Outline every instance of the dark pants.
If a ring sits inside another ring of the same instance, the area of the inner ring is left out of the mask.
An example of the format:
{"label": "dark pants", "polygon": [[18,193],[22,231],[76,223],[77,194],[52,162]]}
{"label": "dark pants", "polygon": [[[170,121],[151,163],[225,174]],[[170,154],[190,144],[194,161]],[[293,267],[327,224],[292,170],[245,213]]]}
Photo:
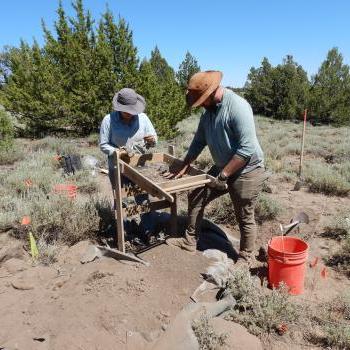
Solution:
{"label": "dark pants", "polygon": [[[231,198],[236,218],[239,225],[241,235],[240,244],[240,250],[250,252],[255,249],[256,231],[256,225],[254,211],[258,195],[261,192],[263,183],[266,178],[265,168],[258,168],[248,173],[241,174],[237,177],[231,177],[227,182],[229,189],[222,191],[208,187],[199,188],[188,194],[188,212],[189,220],[186,234],[198,237],[200,230],[201,222],[203,218],[204,210],[208,203],[228,192]],[[212,167],[207,174],[217,176],[219,171],[216,167]]]}

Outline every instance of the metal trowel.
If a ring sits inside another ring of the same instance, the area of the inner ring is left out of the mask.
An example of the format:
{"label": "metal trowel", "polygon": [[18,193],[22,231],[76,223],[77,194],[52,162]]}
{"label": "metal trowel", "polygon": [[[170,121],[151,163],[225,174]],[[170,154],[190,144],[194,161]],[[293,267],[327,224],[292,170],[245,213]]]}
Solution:
{"label": "metal trowel", "polygon": [[296,228],[299,227],[300,224],[304,223],[308,224],[309,222],[309,216],[304,212],[299,212],[296,216],[291,219],[289,224],[281,226],[281,230],[282,228],[285,236],[286,235]]}

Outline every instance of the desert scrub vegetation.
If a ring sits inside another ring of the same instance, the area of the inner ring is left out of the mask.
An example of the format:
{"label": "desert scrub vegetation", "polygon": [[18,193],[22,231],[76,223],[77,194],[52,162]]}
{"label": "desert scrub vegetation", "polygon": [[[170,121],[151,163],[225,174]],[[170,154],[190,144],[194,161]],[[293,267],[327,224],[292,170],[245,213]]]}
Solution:
{"label": "desert scrub vegetation", "polygon": [[196,337],[198,341],[200,350],[216,350],[224,346],[225,346],[225,341],[228,335],[224,334],[217,334],[214,330],[212,326],[209,322],[209,318],[205,312],[200,317],[192,322],[192,328]]}
{"label": "desert scrub vegetation", "polygon": [[276,219],[283,211],[283,208],[281,204],[276,200],[270,197],[264,193],[263,192],[259,194],[256,207],[255,208],[255,215],[257,222],[262,223],[263,221]]}
{"label": "desert scrub vegetation", "polygon": [[305,337],[309,342],[326,348],[343,350],[346,349],[350,349],[350,293],[345,292],[329,301],[321,304],[310,314],[310,323],[306,328]]}
{"label": "desert scrub vegetation", "polygon": [[[210,206],[208,210],[208,215],[215,223],[222,224],[229,224],[233,225],[237,223],[235,217],[233,205],[230,197],[227,193],[214,201]],[[264,193],[260,193],[258,197],[257,202],[255,209],[255,218],[258,223],[262,223],[263,221],[276,219],[283,211],[282,205],[277,201]]]}
{"label": "desert scrub vegetation", "polygon": [[[50,139],[45,139],[34,153],[31,149],[26,151],[26,158],[18,163],[11,169],[4,169],[0,174],[0,229],[10,230],[11,235],[28,242],[28,230],[33,233],[38,245],[41,263],[50,263],[54,261],[59,245],[65,244],[72,245],[82,240],[87,239],[97,240],[108,231],[113,223],[113,218],[111,206],[108,200],[98,195],[96,178],[91,175],[91,169],[85,169],[78,171],[73,175],[64,174],[55,155],[56,149],[56,139],[53,146],[49,146]],[[55,193],[53,186],[65,183],[72,183],[78,186],[78,196],[74,199],[69,199],[65,194]],[[21,218],[29,215],[31,223],[26,226],[21,225]],[[75,149],[75,153],[80,151]]]}
{"label": "desert scrub vegetation", "polygon": [[[308,123],[307,127],[305,143],[304,175],[311,192],[318,192],[330,195],[344,196],[348,194],[350,190],[349,171],[350,137],[350,133],[349,128],[345,127],[337,128],[329,126],[313,126]],[[261,145],[264,151],[266,162],[266,166],[277,173],[283,173],[290,177],[297,174],[298,168],[298,157],[300,153],[300,144],[302,125],[287,121],[282,122],[258,116],[256,117],[257,131]]]}
{"label": "desert scrub vegetation", "polygon": [[326,259],[326,263],[330,266],[336,267],[334,268],[350,277],[350,213],[347,209],[336,216],[332,218],[328,225],[325,228],[323,235],[336,240],[340,242],[335,251],[334,248]]}
{"label": "desert scrub vegetation", "polygon": [[250,274],[248,267],[243,265],[235,268],[232,272],[232,276],[229,280],[227,286],[228,292],[231,293],[237,302],[235,306],[227,315],[227,319],[239,323],[247,328],[252,334],[260,336],[271,334],[277,332],[281,332],[281,329],[289,329],[295,324],[299,317],[300,311],[297,305],[292,303],[285,287],[281,285],[281,288],[272,290],[267,289],[265,284],[262,286],[259,278]]}
{"label": "desert scrub vegetation", "polygon": [[[348,127],[314,126],[308,123],[306,133],[304,166],[306,179],[311,191],[323,193],[329,195],[346,196],[350,191],[350,131]],[[258,137],[264,152],[266,168],[271,170],[275,173],[282,175],[284,180],[290,182],[295,181],[298,173],[302,127],[301,123],[286,121],[279,121],[257,115],[255,119]],[[184,156],[190,144],[199,122],[199,115],[194,115],[178,123],[179,136],[173,141],[177,147],[177,156]],[[202,169],[207,169],[213,164],[207,146],[196,161],[196,166]]]}
{"label": "desert scrub vegetation", "polygon": [[317,160],[308,162],[306,165],[304,173],[304,177],[309,186],[309,190],[312,192],[318,192],[323,193],[328,195],[347,196],[350,191],[350,183],[341,173],[336,170],[336,168]]}
{"label": "desert scrub vegetation", "polygon": [[1,107],[0,108],[0,150],[5,150],[11,148],[12,146],[13,141],[14,137],[14,128],[11,120],[10,117],[6,111]]}
{"label": "desert scrub vegetation", "polygon": [[21,153],[21,143],[16,141],[14,138],[15,134],[13,124],[9,114],[0,106],[0,165],[5,165],[12,164],[23,157]]}
{"label": "desert scrub vegetation", "polygon": [[340,240],[347,237],[348,236],[350,236],[350,211],[345,210],[332,218],[328,224],[325,228],[325,230],[324,234],[329,237],[335,239]]}
{"label": "desert scrub vegetation", "polygon": [[340,247],[327,258],[326,261],[327,265],[335,267],[338,271],[343,273],[350,277],[350,236],[348,235],[343,239],[342,239],[340,243]]}

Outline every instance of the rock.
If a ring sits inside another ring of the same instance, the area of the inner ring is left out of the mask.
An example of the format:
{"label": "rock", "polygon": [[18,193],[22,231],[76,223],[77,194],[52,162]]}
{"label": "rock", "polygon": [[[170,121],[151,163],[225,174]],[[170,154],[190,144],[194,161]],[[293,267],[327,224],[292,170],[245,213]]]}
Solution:
{"label": "rock", "polygon": [[226,343],[227,349],[234,350],[263,350],[261,342],[257,337],[251,334],[242,326],[236,323],[229,321],[224,320],[224,319],[219,317],[215,317],[208,322],[213,326],[215,333],[220,334],[227,334]]}
{"label": "rock", "polygon": [[81,258],[85,253],[87,249],[91,244],[89,241],[80,241],[80,242],[66,249],[62,249],[62,252],[59,253],[57,258],[59,263],[62,264],[75,264],[80,263]]}
{"label": "rock", "polygon": [[97,247],[93,245],[89,245],[79,261],[83,264],[94,261],[96,258],[100,258],[102,255],[100,251]]}
{"label": "rock", "polygon": [[11,284],[13,287],[14,288],[20,290],[29,290],[34,289],[34,285],[27,281],[20,278],[12,281]]}
{"label": "rock", "polygon": [[13,258],[19,258],[23,257],[24,253],[23,251],[22,244],[20,241],[12,241],[7,244],[0,249],[0,263],[9,260]]}
{"label": "rock", "polygon": [[27,265],[24,261],[17,258],[12,258],[7,260],[3,263],[3,267],[10,273],[13,274],[20,271],[23,271],[29,267]]}

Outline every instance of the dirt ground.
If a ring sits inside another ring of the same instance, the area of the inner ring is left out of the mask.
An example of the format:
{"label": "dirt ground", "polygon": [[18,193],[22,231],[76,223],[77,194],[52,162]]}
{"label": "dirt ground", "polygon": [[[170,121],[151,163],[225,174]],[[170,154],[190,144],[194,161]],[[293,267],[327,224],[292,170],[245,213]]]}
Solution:
{"label": "dirt ground", "polygon": [[[200,273],[205,271],[209,261],[199,252],[192,255],[166,245],[155,247],[140,256],[150,263],[150,267],[130,262],[120,262],[110,258],[102,258],[86,264],[81,264],[80,259],[89,243],[84,241],[72,247],[63,247],[55,264],[51,266],[33,266],[21,243],[3,233],[0,237],[0,303],[1,307],[0,328],[0,348],[33,350],[48,349],[80,349],[89,350],[128,349],[127,339],[130,332],[143,332],[146,337],[153,338],[162,333],[169,323],[189,300],[190,295],[202,281]],[[302,296],[294,297],[295,302],[316,302],[329,299],[349,287],[349,281],[329,268],[322,274],[323,266],[322,259],[332,247],[332,241],[319,237],[327,218],[350,204],[350,198],[329,197],[319,194],[312,194],[303,189],[299,191],[291,191],[293,184],[283,182],[277,176],[269,180],[273,190],[271,196],[279,201],[286,209],[278,219],[283,223],[288,223],[291,217],[303,209],[310,217],[311,223],[305,227],[300,234],[308,238],[310,249],[309,261],[319,256],[319,263],[313,268],[308,267],[306,286],[306,291]],[[278,234],[278,221],[263,223],[259,228],[259,244],[265,245],[271,236]],[[277,349],[293,349],[304,348],[301,344],[291,344],[282,339],[271,342],[267,347]],[[111,194],[107,177],[101,178],[101,190]],[[231,227],[225,227],[226,231],[238,237],[238,232]]]}

